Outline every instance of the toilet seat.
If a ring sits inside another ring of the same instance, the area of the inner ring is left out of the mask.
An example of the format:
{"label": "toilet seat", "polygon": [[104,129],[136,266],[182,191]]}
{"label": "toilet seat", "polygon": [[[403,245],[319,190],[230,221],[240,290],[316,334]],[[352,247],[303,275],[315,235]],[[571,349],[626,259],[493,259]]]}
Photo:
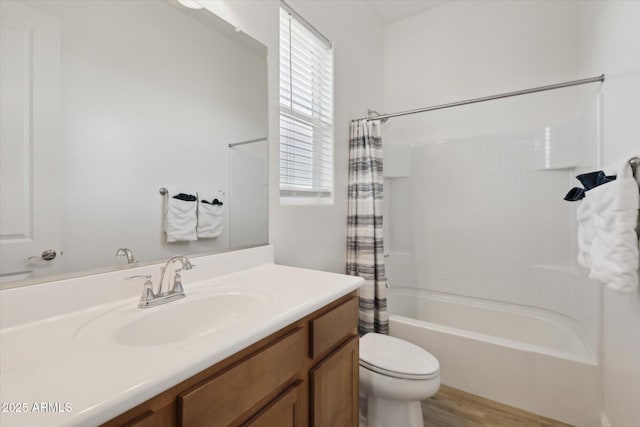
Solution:
{"label": "toilet seat", "polygon": [[360,366],[386,376],[403,379],[422,380],[430,379],[439,375],[439,362],[435,357],[425,350],[413,344],[397,338],[376,333],[368,333],[360,338]]}

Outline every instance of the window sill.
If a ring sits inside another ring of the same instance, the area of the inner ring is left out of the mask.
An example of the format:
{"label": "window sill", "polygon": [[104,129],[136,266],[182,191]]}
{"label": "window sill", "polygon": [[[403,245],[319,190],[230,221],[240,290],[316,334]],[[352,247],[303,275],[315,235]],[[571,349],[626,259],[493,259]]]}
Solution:
{"label": "window sill", "polygon": [[325,194],[321,196],[317,195],[305,194],[292,195],[288,191],[286,195],[281,193],[280,198],[280,204],[283,206],[325,206],[334,205],[334,199],[332,195],[327,195]]}

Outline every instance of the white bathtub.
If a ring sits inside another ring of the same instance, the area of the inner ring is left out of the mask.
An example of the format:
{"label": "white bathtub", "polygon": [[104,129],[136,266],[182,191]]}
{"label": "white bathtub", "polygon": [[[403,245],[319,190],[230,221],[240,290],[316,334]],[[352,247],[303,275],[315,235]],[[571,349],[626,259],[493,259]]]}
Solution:
{"label": "white bathtub", "polygon": [[416,289],[392,287],[388,293],[391,335],[402,338],[423,347],[439,359],[441,366],[441,379],[444,384],[478,395],[577,426],[592,427],[599,426],[599,374],[597,352],[590,348],[577,322],[560,314],[537,308]]}

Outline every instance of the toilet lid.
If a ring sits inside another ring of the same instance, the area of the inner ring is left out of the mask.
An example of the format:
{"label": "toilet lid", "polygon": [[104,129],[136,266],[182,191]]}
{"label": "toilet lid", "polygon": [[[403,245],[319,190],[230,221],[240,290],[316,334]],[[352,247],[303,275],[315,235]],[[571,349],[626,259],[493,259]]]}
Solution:
{"label": "toilet lid", "polygon": [[415,379],[428,379],[439,375],[439,363],[437,359],[424,349],[406,341],[393,337],[376,333],[368,333],[360,338],[360,365],[373,371],[396,378]]}

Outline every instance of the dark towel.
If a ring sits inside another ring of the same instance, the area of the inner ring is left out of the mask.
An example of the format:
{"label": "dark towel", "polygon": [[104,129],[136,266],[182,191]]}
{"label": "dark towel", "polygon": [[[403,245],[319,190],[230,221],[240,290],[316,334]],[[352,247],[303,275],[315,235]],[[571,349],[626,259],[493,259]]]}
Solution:
{"label": "dark towel", "polygon": [[220,201],[216,198],[211,202],[204,200],[201,201],[201,202],[206,204],[217,205],[223,206],[223,202]]}
{"label": "dark towel", "polygon": [[175,199],[186,201],[195,201],[197,200],[196,196],[188,194],[182,193],[180,193],[172,197]]}
{"label": "dark towel", "polygon": [[603,171],[596,171],[575,176],[585,188],[574,187],[570,190],[563,199],[567,201],[578,201],[585,197],[585,192],[600,185],[607,183],[616,179],[616,176],[606,176]]}

